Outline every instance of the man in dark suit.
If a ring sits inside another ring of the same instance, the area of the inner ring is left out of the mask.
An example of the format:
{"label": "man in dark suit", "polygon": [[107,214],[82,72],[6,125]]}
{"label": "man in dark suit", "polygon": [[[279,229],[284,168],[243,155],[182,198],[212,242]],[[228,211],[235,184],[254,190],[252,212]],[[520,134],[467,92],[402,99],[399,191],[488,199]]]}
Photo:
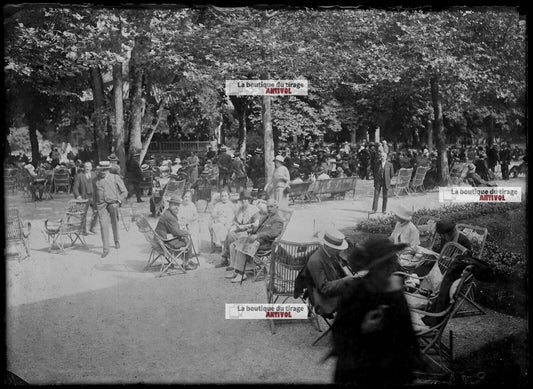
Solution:
{"label": "man in dark suit", "polygon": [[225,146],[220,147],[220,153],[218,157],[218,161],[217,162],[219,170],[219,188],[222,189],[224,185],[228,185],[231,174],[231,165],[232,159],[230,155],[226,152],[227,150]]}
{"label": "man in dark suit", "polygon": [[[169,206],[162,214],[156,226],[155,231],[161,238],[168,239],[167,235],[170,235],[175,238],[164,243],[174,249],[178,249],[187,245],[187,239],[190,239],[188,232],[179,228],[178,212],[181,201],[178,195],[173,195],[169,200]],[[193,270],[197,268],[196,264],[189,260],[190,256],[190,250],[185,253],[183,267],[187,270]]]}
{"label": "man in dark suit", "polygon": [[109,253],[109,225],[111,224],[116,249],[120,249],[118,226],[118,218],[119,208],[123,200],[127,195],[127,191],[122,180],[118,175],[110,173],[110,165],[109,161],[101,161],[97,169],[98,174],[93,183],[93,191],[94,201],[98,214],[100,223],[103,246],[103,251],[102,258],[106,257]]}
{"label": "man in dark suit", "polygon": [[[95,205],[93,199],[93,182],[96,177],[95,173],[92,170],[92,166],[91,162],[85,162],[83,166],[83,171],[77,174],[74,181],[73,188],[73,193],[75,198],[79,200],[82,199],[87,199],[93,211],[90,222],[90,226],[89,231],[94,234],[95,233],[94,229],[96,225],[97,219],[97,213]],[[86,224],[83,227],[83,233],[86,234]]]}
{"label": "man in dark suit", "polygon": [[128,188],[129,193],[127,199],[131,198],[135,193],[138,203],[143,202],[142,197],[141,188],[142,174],[139,160],[140,156],[140,152],[135,152],[127,162],[126,169]]}
{"label": "man in dark suit", "polygon": [[387,153],[382,153],[380,162],[376,164],[374,178],[374,195],[372,209],[372,213],[376,213],[378,206],[378,202],[381,190],[383,190],[383,194],[382,213],[386,212],[387,203],[391,180],[394,175],[394,170],[392,165],[387,159]]}
{"label": "man in dark suit", "polygon": [[[246,239],[248,243],[259,242],[259,246],[257,251],[263,251],[271,249],[273,241],[280,235],[283,230],[284,225],[284,221],[278,213],[278,202],[272,198],[267,201],[267,214],[261,217],[258,226],[254,228]],[[236,283],[241,281],[241,277],[236,275],[242,275],[242,280],[247,279],[246,275],[243,275],[244,272],[245,264],[250,257],[236,250],[234,261],[229,261],[234,263],[234,267],[235,277],[230,281]]]}

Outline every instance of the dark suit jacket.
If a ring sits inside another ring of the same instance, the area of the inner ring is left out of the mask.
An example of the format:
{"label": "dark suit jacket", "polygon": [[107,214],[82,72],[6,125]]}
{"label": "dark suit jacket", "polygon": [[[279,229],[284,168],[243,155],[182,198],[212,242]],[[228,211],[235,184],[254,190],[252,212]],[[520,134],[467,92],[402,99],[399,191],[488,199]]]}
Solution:
{"label": "dark suit jacket", "polygon": [[[391,180],[394,175],[394,171],[393,167],[391,163],[387,161],[385,164],[384,169],[381,165],[381,162],[378,163],[375,170],[374,183],[375,188],[383,186],[390,190],[390,184]],[[384,182],[383,180],[384,177]]]}
{"label": "dark suit jacket", "polygon": [[91,171],[90,175],[92,179],[88,180],[84,172],[78,173],[75,178],[73,186],[73,193],[76,198],[80,196],[84,199],[88,199],[92,201],[93,193],[93,182],[97,174]]}
{"label": "dark suit jacket", "polygon": [[275,238],[279,236],[283,230],[284,223],[282,218],[277,213],[271,216],[267,215],[262,217],[260,220],[258,227],[251,232],[256,235],[257,239],[260,243],[259,250],[270,249]]}
{"label": "dark suit jacket", "polygon": [[172,213],[169,209],[166,209],[161,216],[156,226],[155,231],[161,238],[166,239],[168,233],[174,236],[183,238],[188,236],[188,232],[184,231],[180,229],[178,220],[177,216]]}

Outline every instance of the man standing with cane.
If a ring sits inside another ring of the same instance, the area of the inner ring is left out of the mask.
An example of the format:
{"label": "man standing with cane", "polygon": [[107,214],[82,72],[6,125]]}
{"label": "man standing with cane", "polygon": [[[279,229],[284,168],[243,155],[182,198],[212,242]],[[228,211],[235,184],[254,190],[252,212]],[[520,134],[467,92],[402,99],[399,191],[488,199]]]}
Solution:
{"label": "man standing with cane", "polygon": [[118,227],[118,220],[119,208],[123,200],[127,195],[127,190],[119,176],[115,174],[110,174],[110,170],[111,166],[109,161],[101,161],[97,168],[97,176],[94,182],[93,195],[94,193],[94,203],[98,213],[101,231],[103,246],[103,251],[101,258],[106,257],[109,253],[109,224],[111,224],[116,249],[120,249]]}

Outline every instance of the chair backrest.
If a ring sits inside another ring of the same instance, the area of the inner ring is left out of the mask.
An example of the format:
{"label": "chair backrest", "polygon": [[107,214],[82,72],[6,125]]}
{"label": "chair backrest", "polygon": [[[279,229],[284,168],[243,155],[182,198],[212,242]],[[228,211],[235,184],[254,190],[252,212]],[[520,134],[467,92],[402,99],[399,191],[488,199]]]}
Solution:
{"label": "chair backrest", "polygon": [[418,166],[411,184],[414,187],[420,186],[423,184],[426,174],[429,169],[429,167],[423,166]]}
{"label": "chair backrest", "polygon": [[183,194],[187,181],[185,180],[177,180],[171,179],[167,184],[164,195],[165,197],[169,197],[173,195],[175,195],[181,197]]}
{"label": "chair backrest", "polygon": [[133,217],[140,233],[142,233],[146,240],[150,245],[153,251],[160,253],[164,252],[155,232],[149,223],[145,216],[136,214]]}
{"label": "chair backrest", "polygon": [[89,202],[86,198],[85,200],[70,200],[67,204],[65,214],[65,218],[62,220],[67,223],[70,228],[81,228],[85,225],[86,221],[87,214],[89,207]]}
{"label": "chair backrest", "polygon": [[269,281],[269,289],[276,294],[281,294],[292,295],[294,291],[294,284],[298,274],[306,265],[310,257],[320,246],[318,243],[300,243],[281,240],[273,242],[270,270],[271,277]]}
{"label": "chair backrest", "polygon": [[458,223],[456,226],[457,230],[464,234],[469,240],[472,246],[472,255],[477,258],[482,258],[485,244],[488,233],[488,229],[484,227]]}
{"label": "chair backrest", "polygon": [[435,245],[437,237],[436,229],[435,229],[438,218],[426,215],[423,215],[413,222],[419,231],[420,237],[421,245],[431,250]]}
{"label": "chair backrest", "polygon": [[306,193],[312,183],[309,181],[310,182],[305,182],[294,184],[290,184],[290,194],[293,196],[298,196]]}
{"label": "chair backrest", "polygon": [[18,209],[7,209],[5,228],[6,234],[6,241],[17,241],[23,239],[23,226]]}
{"label": "chair backrest", "polygon": [[411,181],[411,177],[413,169],[411,168],[401,168],[400,170],[399,168],[398,176],[397,187],[406,187],[408,186],[410,181]]}
{"label": "chair backrest", "polygon": [[446,272],[450,266],[457,256],[463,254],[468,250],[460,244],[453,242],[447,242],[442,249],[437,262],[443,276],[444,276]]}

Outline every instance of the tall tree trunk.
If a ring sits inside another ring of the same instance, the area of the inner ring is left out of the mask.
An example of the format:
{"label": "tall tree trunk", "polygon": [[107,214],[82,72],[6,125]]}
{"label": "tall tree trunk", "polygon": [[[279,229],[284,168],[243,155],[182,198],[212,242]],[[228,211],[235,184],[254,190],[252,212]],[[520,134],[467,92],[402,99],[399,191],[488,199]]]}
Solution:
{"label": "tall tree trunk", "polygon": [[122,65],[123,64],[119,62],[113,65],[113,89],[115,113],[115,130],[114,139],[116,140],[115,147],[115,151],[120,163],[121,171],[125,173],[126,165],[125,138],[124,129],[123,95]]}
{"label": "tall tree trunk", "polygon": [[431,94],[434,116],[434,122],[433,122],[437,139],[437,148],[438,158],[437,162],[439,183],[444,186],[448,185],[449,177],[449,173],[446,149],[446,136],[443,121],[442,106],[439,88],[439,76],[435,74],[430,77]]}
{"label": "tall tree trunk", "polygon": [[105,102],[103,82],[100,68],[97,66],[90,69],[91,75],[91,85],[93,94],[94,112],[94,118],[95,138],[98,158],[101,160],[105,159],[109,153],[109,143],[106,136],[106,121]]}
{"label": "tall tree trunk", "polygon": [[239,146],[238,148],[241,158],[245,158],[246,154],[246,146],[247,130],[246,125],[247,107],[244,107],[244,108],[239,116]]}
{"label": "tall tree trunk", "polygon": [[141,135],[142,129],[142,117],[144,102],[143,104],[142,91],[143,72],[139,62],[139,50],[137,44],[132,51],[131,58],[131,63],[133,70],[130,74],[132,75],[130,83],[130,99],[131,103],[130,107],[129,134],[129,147],[128,154],[132,154],[142,149]]}
{"label": "tall tree trunk", "polygon": [[37,135],[37,131],[38,121],[31,114],[28,119],[28,125],[29,137],[32,153],[32,159],[31,164],[37,168],[41,158],[40,153],[38,140]]}
{"label": "tall tree trunk", "polygon": [[428,116],[426,128],[427,136],[427,146],[428,150],[430,150],[434,147],[433,140],[433,127],[431,119]]}
{"label": "tall tree trunk", "polygon": [[142,146],[140,158],[141,165],[147,152],[153,136],[163,118],[165,112],[164,105],[164,100],[165,99],[161,98],[157,112],[157,114],[158,118],[156,123],[152,128],[149,134]]}
{"label": "tall tree trunk", "polygon": [[264,134],[264,152],[265,174],[265,182],[270,184],[274,170],[274,165],[273,161],[274,157],[274,143],[272,126],[271,113],[271,96],[264,95],[262,99],[262,122]]}

